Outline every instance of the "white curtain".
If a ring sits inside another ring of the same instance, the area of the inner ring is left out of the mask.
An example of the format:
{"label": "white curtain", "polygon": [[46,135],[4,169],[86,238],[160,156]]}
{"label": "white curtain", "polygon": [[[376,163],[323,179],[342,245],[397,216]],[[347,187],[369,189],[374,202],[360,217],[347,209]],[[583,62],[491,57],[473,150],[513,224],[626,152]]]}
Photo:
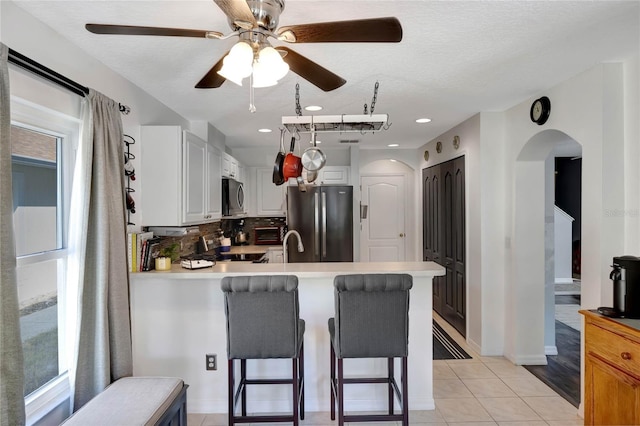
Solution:
{"label": "white curtain", "polygon": [[16,256],[13,226],[12,178],[11,169],[10,114],[10,92],[8,68],[8,47],[0,43],[0,197],[1,201],[0,206],[0,425],[25,425],[23,354],[20,332],[19,305],[18,300],[16,272]]}
{"label": "white curtain", "polygon": [[68,292],[72,303],[78,303],[78,315],[67,320],[75,329],[75,348],[72,354],[70,377],[72,392],[72,412],[78,409],[112,382],[122,377],[132,375],[132,362],[129,299],[129,279],[127,267],[125,186],[123,132],[118,103],[91,89],[85,107],[82,141],[77,152],[71,203],[69,246],[69,288],[76,288],[78,293]]}

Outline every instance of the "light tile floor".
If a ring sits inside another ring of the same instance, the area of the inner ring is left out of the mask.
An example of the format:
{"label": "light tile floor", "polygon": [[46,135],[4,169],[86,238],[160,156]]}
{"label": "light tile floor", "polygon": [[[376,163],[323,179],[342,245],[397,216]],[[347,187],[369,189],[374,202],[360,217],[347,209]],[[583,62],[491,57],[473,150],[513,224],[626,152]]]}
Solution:
{"label": "light tile floor", "polygon": [[[439,320],[441,326],[474,358],[469,360],[435,360],[433,366],[435,411],[410,411],[410,424],[420,426],[489,426],[493,425],[506,426],[575,426],[583,424],[583,419],[578,416],[577,409],[521,366],[514,365],[503,357],[481,357],[468,347],[463,339],[445,321]],[[226,414],[188,414],[188,426],[227,426]],[[330,420],[329,412],[312,412],[307,414],[301,425],[334,426],[338,422]],[[399,425],[399,423],[377,423],[356,423],[360,425],[379,426]]]}

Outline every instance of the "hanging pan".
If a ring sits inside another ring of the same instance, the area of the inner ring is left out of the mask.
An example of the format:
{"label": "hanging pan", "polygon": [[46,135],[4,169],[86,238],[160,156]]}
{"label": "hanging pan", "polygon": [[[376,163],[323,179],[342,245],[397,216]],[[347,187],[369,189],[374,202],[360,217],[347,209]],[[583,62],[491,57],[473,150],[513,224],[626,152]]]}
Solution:
{"label": "hanging pan", "polygon": [[305,150],[301,157],[302,164],[305,169],[312,172],[316,172],[320,170],[326,163],[326,156],[316,145],[316,135],[315,131],[312,131],[312,146]]}
{"label": "hanging pan", "polygon": [[283,164],[285,156],[284,141],[284,135],[285,129],[281,127],[280,144],[280,150],[277,155],[274,166],[272,178],[272,182],[277,185],[281,185],[285,182],[283,174]]}
{"label": "hanging pan", "polygon": [[295,137],[292,137],[291,142],[290,148],[290,152],[286,154],[283,163],[282,171],[285,183],[290,178],[296,178],[301,176],[302,171],[302,167],[301,158],[297,156],[293,153],[295,145]]}

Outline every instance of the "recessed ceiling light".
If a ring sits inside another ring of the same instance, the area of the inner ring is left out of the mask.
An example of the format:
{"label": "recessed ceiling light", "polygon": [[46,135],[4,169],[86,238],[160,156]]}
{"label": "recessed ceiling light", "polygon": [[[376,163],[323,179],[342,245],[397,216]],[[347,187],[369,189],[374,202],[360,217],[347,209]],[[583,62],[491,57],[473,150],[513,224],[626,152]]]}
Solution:
{"label": "recessed ceiling light", "polygon": [[418,118],[420,119],[415,119],[416,123],[426,123],[431,122],[431,119],[427,118]]}
{"label": "recessed ceiling light", "polygon": [[319,111],[323,109],[323,107],[315,105],[308,105],[310,106],[306,106],[304,109],[308,111]]}
{"label": "recessed ceiling light", "polygon": [[400,145],[396,143],[391,143],[393,144],[389,144],[386,146],[391,147],[397,147]]}
{"label": "recessed ceiling light", "polygon": [[264,133],[268,133],[272,132],[272,130],[267,128],[262,128],[257,130],[259,131],[257,132]]}

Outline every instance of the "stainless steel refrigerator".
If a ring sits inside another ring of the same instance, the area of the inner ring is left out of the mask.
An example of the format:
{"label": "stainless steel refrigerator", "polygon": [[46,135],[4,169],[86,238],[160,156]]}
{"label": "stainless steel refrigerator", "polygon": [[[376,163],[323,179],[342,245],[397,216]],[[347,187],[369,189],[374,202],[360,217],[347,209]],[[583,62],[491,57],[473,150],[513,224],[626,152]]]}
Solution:
{"label": "stainless steel refrigerator", "polygon": [[300,233],[304,247],[304,252],[298,252],[294,234],[288,238],[288,262],[353,262],[353,186],[329,185],[314,186],[308,185],[306,192],[302,192],[297,186],[287,186],[287,224],[289,230],[295,230]]}

